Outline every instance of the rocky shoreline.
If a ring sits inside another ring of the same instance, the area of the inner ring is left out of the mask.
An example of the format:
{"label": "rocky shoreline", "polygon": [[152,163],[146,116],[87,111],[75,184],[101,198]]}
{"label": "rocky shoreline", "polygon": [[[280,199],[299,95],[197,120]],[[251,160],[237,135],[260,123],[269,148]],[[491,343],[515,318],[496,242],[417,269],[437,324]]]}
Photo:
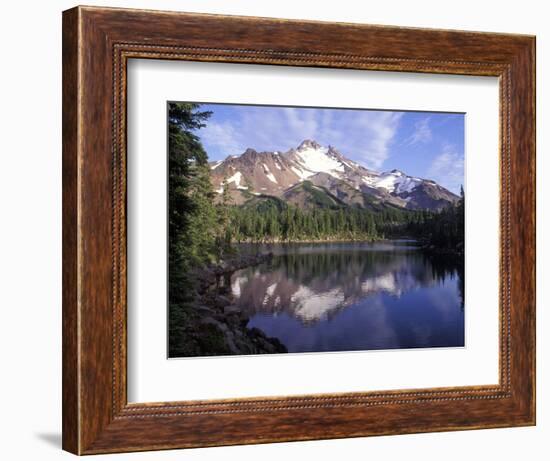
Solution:
{"label": "rocky shoreline", "polygon": [[262,331],[257,328],[248,328],[249,317],[240,310],[234,303],[234,299],[230,288],[230,277],[235,271],[271,261],[273,253],[252,255],[240,255],[215,265],[195,271],[190,276],[194,283],[196,293],[194,302],[184,306],[173,306],[185,310],[184,325],[178,347],[171,351],[170,356],[186,356],[242,355],[253,354],[282,353],[288,352],[285,346],[276,338],[269,337]]}

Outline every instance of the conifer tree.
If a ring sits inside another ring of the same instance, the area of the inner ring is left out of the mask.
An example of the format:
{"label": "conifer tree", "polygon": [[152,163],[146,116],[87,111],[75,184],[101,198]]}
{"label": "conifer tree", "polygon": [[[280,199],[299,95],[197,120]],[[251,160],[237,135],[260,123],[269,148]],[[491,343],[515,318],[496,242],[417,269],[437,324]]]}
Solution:
{"label": "conifer tree", "polygon": [[209,215],[208,210],[202,210],[201,206],[211,201],[211,188],[208,173],[207,155],[198,137],[194,132],[203,127],[211,112],[199,111],[199,105],[190,103],[169,103],[168,112],[168,134],[169,138],[168,161],[169,190],[168,194],[169,246],[170,301],[174,302],[181,301],[183,294],[182,286],[186,269],[191,260],[202,258],[209,250],[203,238],[193,239],[200,234],[202,224],[199,215],[203,213]]}

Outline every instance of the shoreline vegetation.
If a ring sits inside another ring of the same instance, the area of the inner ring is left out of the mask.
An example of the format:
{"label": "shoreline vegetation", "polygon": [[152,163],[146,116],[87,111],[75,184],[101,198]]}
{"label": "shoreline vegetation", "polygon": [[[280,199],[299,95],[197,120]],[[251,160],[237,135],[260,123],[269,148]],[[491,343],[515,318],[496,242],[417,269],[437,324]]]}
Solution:
{"label": "shoreline vegetation", "polygon": [[232,203],[228,187],[224,187],[221,197],[217,198],[211,184],[208,156],[194,131],[204,126],[211,113],[200,111],[200,105],[191,103],[171,103],[169,111],[169,288],[169,357],[181,357],[275,353],[287,352],[286,347],[276,338],[269,337],[257,328],[247,328],[249,318],[235,306],[230,283],[231,276],[236,270],[271,262],[272,254],[243,255],[238,253],[234,243],[324,243],[393,240],[405,235],[420,242],[421,250],[431,254],[463,256],[464,226],[464,194],[457,204],[439,211],[411,210],[392,208],[327,208],[303,209],[273,198],[238,207]]}
{"label": "shoreline vegetation", "polygon": [[267,238],[261,239],[250,239],[232,240],[231,244],[275,244],[322,243],[334,243],[357,242],[374,242],[386,240],[391,240],[380,237],[365,237],[357,236],[355,237],[341,237],[309,238],[305,237],[301,239],[297,238],[291,239]]}
{"label": "shoreline vegetation", "polygon": [[269,337],[262,331],[257,328],[248,328],[249,317],[234,305],[230,282],[231,275],[238,270],[270,262],[274,254],[242,255],[218,264],[197,269],[189,274],[189,281],[195,287],[191,302],[180,304],[178,310],[172,309],[171,314],[178,313],[178,317],[172,317],[170,321],[175,323],[170,330],[170,356],[182,356],[186,357],[278,353],[287,353],[287,349],[277,338]]}

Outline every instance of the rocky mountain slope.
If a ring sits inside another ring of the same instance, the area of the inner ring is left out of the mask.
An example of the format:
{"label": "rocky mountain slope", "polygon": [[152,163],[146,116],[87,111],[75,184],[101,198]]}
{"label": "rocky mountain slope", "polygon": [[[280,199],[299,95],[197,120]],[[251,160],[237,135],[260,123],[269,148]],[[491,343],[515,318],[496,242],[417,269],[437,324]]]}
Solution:
{"label": "rocky mountain slope", "polygon": [[390,206],[409,209],[440,209],[458,200],[458,196],[431,180],[412,177],[398,170],[380,173],[368,169],[345,157],[332,146],[325,147],[312,140],[305,140],[297,148],[284,152],[259,152],[249,148],[239,156],[231,156],[222,161],[210,163],[213,188],[220,195],[227,186],[235,204],[243,204],[255,197],[271,196],[276,197],[304,208],[319,206],[333,207],[349,206],[363,208],[374,208],[382,206]]}

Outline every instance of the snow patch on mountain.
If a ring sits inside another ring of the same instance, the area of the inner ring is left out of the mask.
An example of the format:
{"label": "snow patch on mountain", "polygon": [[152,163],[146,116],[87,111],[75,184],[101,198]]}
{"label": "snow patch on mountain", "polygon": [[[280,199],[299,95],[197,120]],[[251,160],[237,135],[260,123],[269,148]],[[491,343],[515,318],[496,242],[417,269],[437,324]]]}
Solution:
{"label": "snow patch on mountain", "polygon": [[293,166],[292,165],[291,170],[302,180],[304,180],[315,174],[315,173]]}
{"label": "snow patch on mountain", "polygon": [[330,149],[316,145],[314,146],[309,146],[300,148],[296,151],[298,163],[305,169],[315,173],[324,172],[336,177],[340,177],[339,172],[344,172],[345,170],[344,164],[328,154],[329,150]]}
{"label": "snow patch on mountain", "polygon": [[271,172],[270,172],[266,174],[267,178],[272,182],[274,183],[278,183],[276,179]]}
{"label": "snow patch on mountain", "polygon": [[272,182],[276,184],[278,184],[277,180],[273,174],[271,172],[268,167],[265,163],[262,163],[263,169],[264,169],[264,173],[268,179]]}
{"label": "snow patch on mountain", "polygon": [[241,172],[237,171],[236,173],[226,180],[228,184],[233,182],[236,184],[237,188],[240,186],[240,181],[241,183],[242,176]]}
{"label": "snow patch on mountain", "polygon": [[377,177],[369,176],[362,176],[361,180],[366,184],[369,186],[374,187],[378,178]]}
{"label": "snow patch on mountain", "polygon": [[418,178],[408,176],[397,170],[393,170],[390,172],[384,172],[372,182],[375,187],[386,189],[389,192],[400,194],[405,192],[409,193],[413,191],[416,187],[422,183],[422,180]]}

